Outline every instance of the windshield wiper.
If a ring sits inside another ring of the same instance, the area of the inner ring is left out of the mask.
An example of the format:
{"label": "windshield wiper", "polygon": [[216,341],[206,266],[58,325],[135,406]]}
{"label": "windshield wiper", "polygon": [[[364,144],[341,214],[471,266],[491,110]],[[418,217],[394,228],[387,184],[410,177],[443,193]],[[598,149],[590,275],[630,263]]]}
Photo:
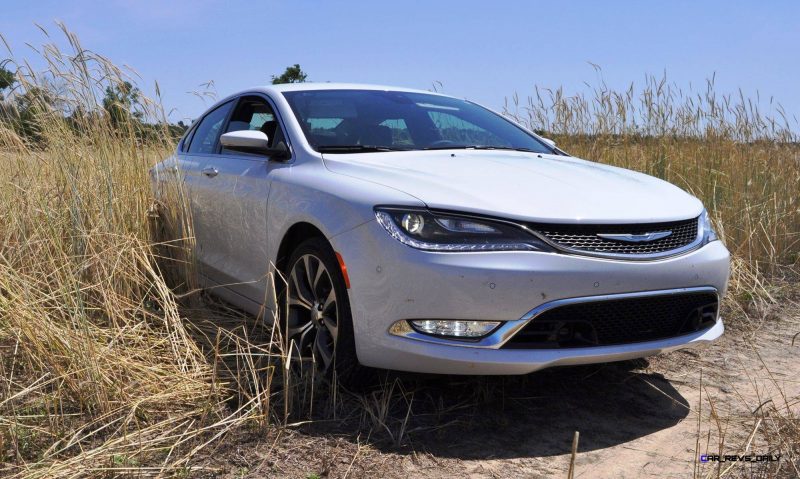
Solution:
{"label": "windshield wiper", "polygon": [[321,145],[314,148],[319,152],[324,153],[351,153],[374,152],[405,151],[409,150],[407,148],[393,147],[389,146],[367,145]]}
{"label": "windshield wiper", "polygon": [[533,149],[518,147],[492,146],[490,145],[447,145],[449,146],[445,146],[427,147],[422,149],[427,150],[436,150],[459,149],[486,150],[506,150],[526,152],[535,153],[542,153]]}
{"label": "windshield wiper", "polygon": [[[396,147],[390,146],[368,145],[321,145],[314,148],[319,152],[324,153],[358,153],[379,152],[402,151],[411,151],[419,148]],[[455,149],[486,150],[507,150],[534,153],[542,153],[533,149],[485,145],[448,145],[422,148],[422,150],[442,150]]]}

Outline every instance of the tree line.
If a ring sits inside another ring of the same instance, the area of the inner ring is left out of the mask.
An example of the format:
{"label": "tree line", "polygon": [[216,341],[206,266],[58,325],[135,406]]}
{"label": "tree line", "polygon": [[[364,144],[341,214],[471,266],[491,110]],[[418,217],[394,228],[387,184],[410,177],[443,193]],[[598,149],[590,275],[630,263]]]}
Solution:
{"label": "tree line", "polygon": [[58,85],[42,86],[20,82],[16,74],[7,68],[8,61],[0,63],[0,123],[13,131],[30,146],[43,146],[47,140],[42,132],[41,122],[63,119],[66,125],[77,133],[82,133],[105,122],[114,131],[125,129],[127,133],[133,133],[138,140],[162,138],[165,131],[170,137],[179,138],[188,127],[182,121],[175,124],[162,119],[146,118],[148,109],[144,104],[140,90],[130,82],[126,81],[106,86],[102,98],[96,108],[89,107],[82,103],[66,101],[58,95]]}
{"label": "tree line", "polygon": [[[0,61],[0,124],[5,124],[30,145],[41,146],[46,142],[38,122],[57,114],[63,118],[68,126],[78,132],[91,128],[103,121],[115,131],[124,131],[128,134],[132,132],[140,140],[162,138],[165,131],[171,137],[178,139],[190,126],[181,121],[169,123],[164,116],[155,119],[147,113],[152,111],[138,87],[127,81],[120,82],[106,86],[101,100],[96,108],[89,108],[80,104],[67,107],[61,105],[58,96],[49,88],[33,85],[25,84],[23,88],[16,74],[8,68],[10,60]],[[306,82],[307,76],[298,63],[286,68],[282,74],[270,77],[273,84]]]}

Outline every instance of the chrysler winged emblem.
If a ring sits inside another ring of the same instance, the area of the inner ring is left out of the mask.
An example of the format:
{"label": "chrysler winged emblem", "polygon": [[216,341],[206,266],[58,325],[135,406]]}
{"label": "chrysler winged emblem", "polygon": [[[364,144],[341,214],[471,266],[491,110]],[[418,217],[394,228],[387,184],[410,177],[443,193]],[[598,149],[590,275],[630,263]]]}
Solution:
{"label": "chrysler winged emblem", "polygon": [[651,242],[670,236],[673,231],[661,231],[659,232],[655,232],[640,234],[616,234],[610,233],[606,234],[602,233],[598,233],[597,236],[606,239],[633,243],[646,242]]}

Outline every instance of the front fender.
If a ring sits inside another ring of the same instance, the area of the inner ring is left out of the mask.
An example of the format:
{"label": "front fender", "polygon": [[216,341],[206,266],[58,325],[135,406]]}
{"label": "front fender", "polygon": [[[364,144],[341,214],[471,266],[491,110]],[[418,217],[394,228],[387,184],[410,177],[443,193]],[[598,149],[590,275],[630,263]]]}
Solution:
{"label": "front fender", "polygon": [[295,224],[305,222],[315,226],[328,239],[353,229],[375,218],[373,207],[378,204],[393,204],[423,207],[424,203],[413,196],[395,189],[356,178],[330,172],[321,163],[307,162],[276,172],[270,191],[267,214],[268,222],[268,245],[271,259],[277,264],[278,249],[287,231]]}

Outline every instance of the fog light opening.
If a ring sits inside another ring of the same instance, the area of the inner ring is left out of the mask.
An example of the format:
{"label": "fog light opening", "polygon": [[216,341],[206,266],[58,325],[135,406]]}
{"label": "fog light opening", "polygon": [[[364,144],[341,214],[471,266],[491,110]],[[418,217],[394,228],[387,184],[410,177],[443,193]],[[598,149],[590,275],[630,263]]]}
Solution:
{"label": "fog light opening", "polygon": [[455,338],[474,339],[488,335],[498,327],[501,323],[500,321],[460,320],[438,320],[424,319],[422,320],[409,320],[410,324],[417,332],[434,336]]}

